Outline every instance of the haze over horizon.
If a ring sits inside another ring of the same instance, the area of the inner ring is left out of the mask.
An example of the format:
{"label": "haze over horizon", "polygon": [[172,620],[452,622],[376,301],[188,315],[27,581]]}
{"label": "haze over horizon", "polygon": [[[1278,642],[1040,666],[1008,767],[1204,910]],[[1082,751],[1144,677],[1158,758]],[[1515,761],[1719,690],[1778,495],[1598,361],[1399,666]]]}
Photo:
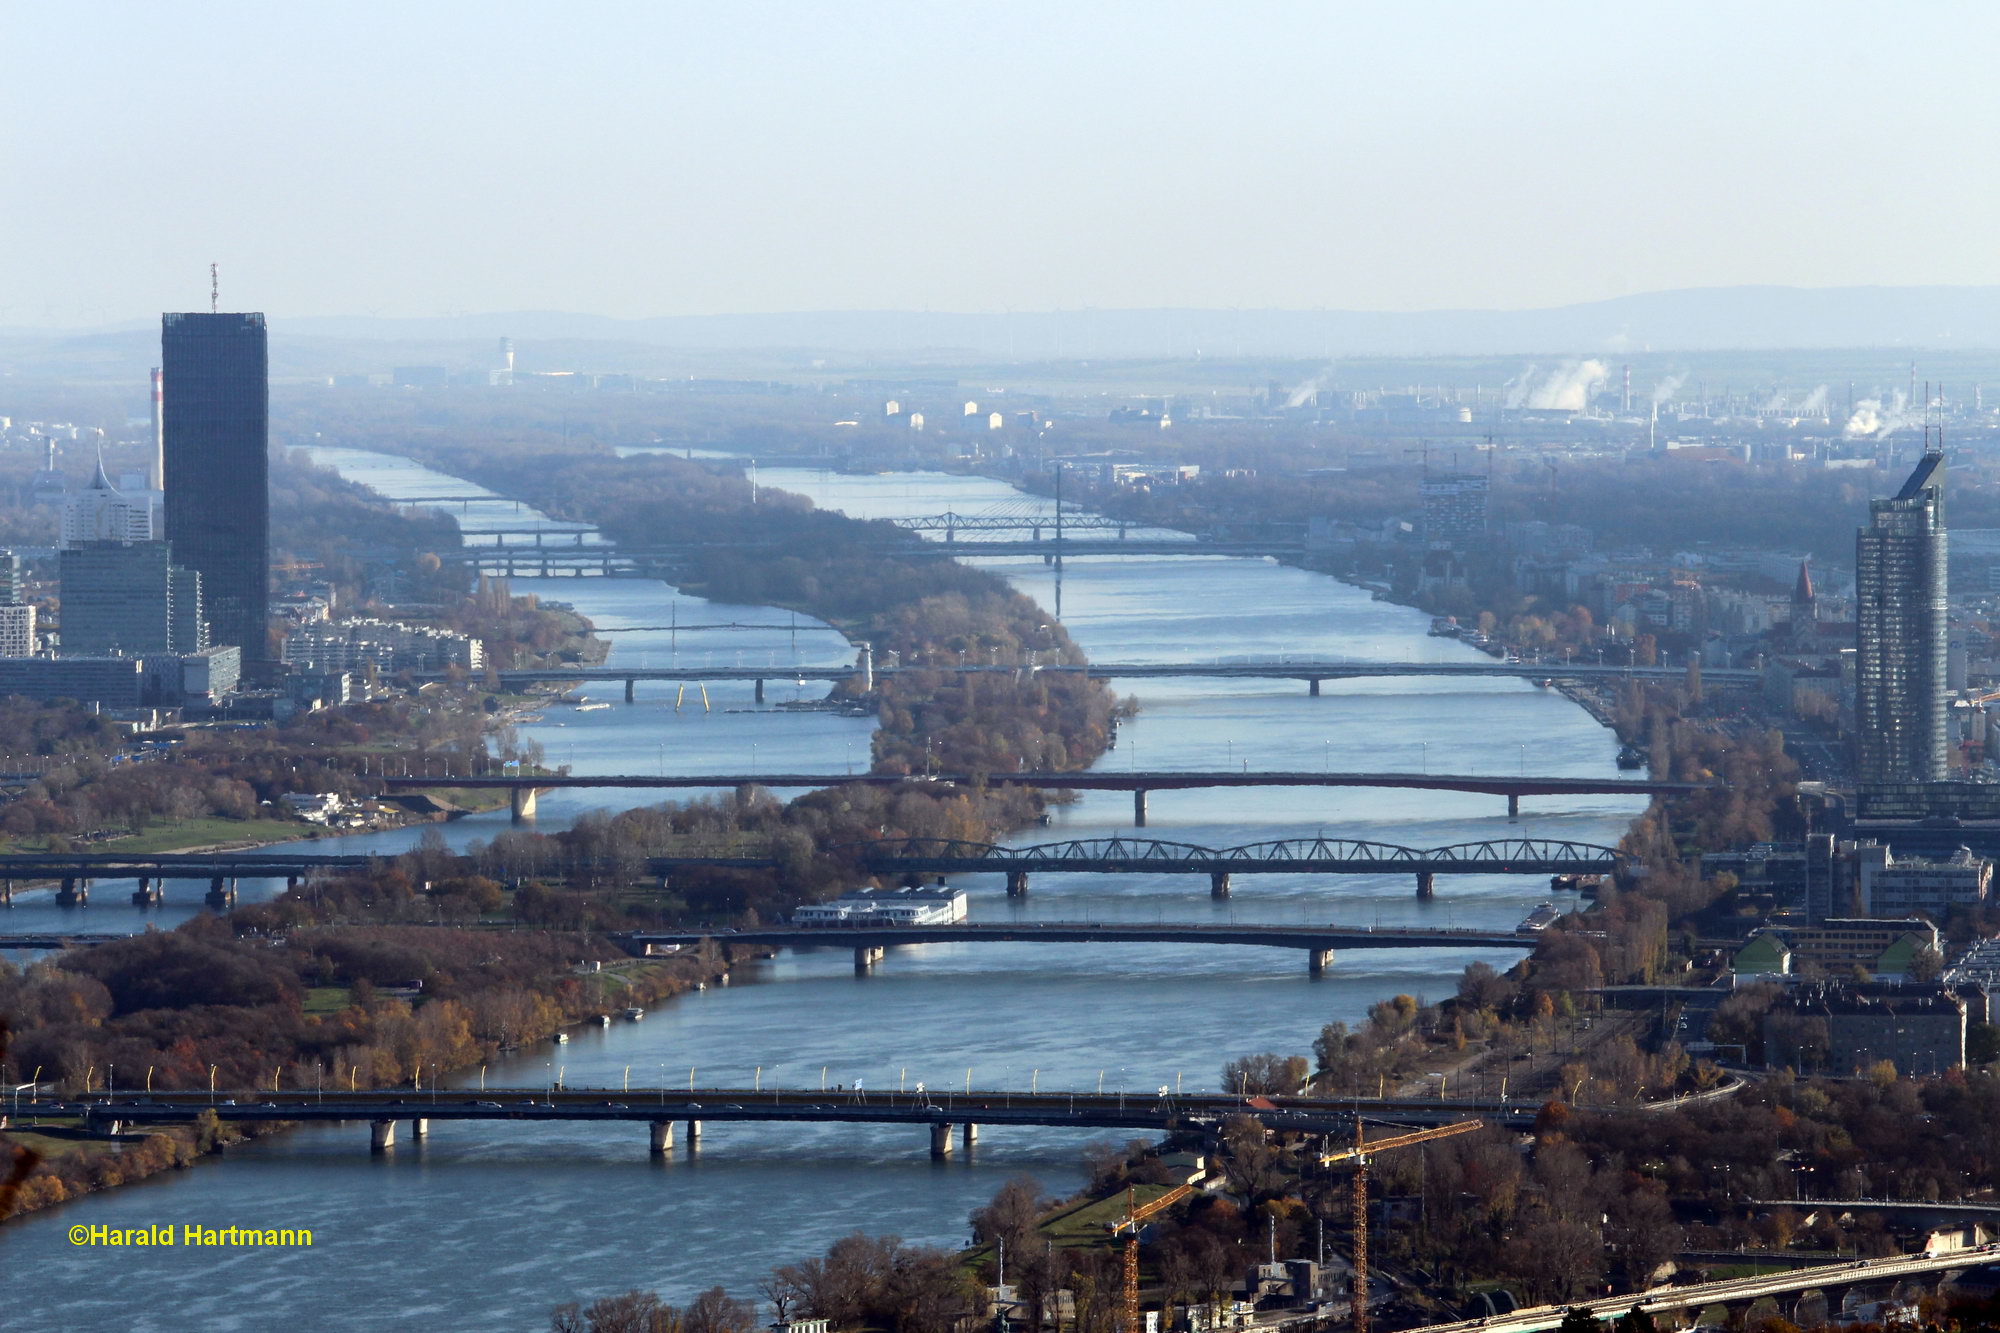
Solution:
{"label": "haze over horizon", "polygon": [[1435,7],[1376,12],[1291,5],[868,5],[845,8],[596,4],[554,21],[538,6],[358,2],[333,12],[206,2],[159,13],[126,3],[12,10],[4,22],[13,75],[0,93],[1,167],[25,192],[0,223],[0,243],[17,261],[0,296],[0,328],[105,328],[207,304],[209,262],[221,262],[223,306],[306,316],[437,317],[472,311],[577,311],[624,319],[819,311],[1283,310],[1373,312],[1542,310],[1680,288],[2000,285],[2000,261],[1984,235],[1996,188],[1977,167],[1990,114],[1980,57],[2000,35],[2000,13],[1966,4],[1926,5],[1919,27],[1951,41],[1884,41],[1879,10],[1851,5]]}

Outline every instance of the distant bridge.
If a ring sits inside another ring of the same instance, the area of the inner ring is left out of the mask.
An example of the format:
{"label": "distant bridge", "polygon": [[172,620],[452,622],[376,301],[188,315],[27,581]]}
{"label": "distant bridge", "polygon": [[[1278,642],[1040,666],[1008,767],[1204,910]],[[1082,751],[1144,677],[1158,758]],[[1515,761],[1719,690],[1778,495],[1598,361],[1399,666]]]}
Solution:
{"label": "distant bridge", "polygon": [[284,877],[292,883],[314,871],[361,871],[375,863],[372,857],[357,855],[282,855],[263,848],[232,852],[180,853],[81,853],[0,855],[0,907],[11,903],[19,880],[58,880],[57,903],[65,907],[86,905],[92,878],[137,879],[137,887],[131,896],[135,905],[156,906],[164,901],[164,883],[169,880],[206,880],[209,886],[204,901],[214,908],[232,907],[237,900],[236,879]]}
{"label": "distant bridge", "polygon": [[1162,873],[1206,873],[1215,898],[1228,897],[1234,873],[1415,874],[1419,898],[1431,897],[1437,874],[1606,874],[1615,872],[1623,858],[1615,848],[1566,840],[1512,839],[1463,843],[1424,849],[1379,842],[1321,837],[1266,841],[1221,848],[1144,838],[1122,837],[1067,841],[1015,848],[970,841],[918,838],[866,842],[834,848],[875,874],[1005,872],[1010,895],[1026,892],[1028,875],[1035,872]]}
{"label": "distant bridge", "polygon": [[1523,796],[1685,794],[1705,789],[1705,784],[1637,778],[1586,778],[1480,775],[1290,771],[1236,771],[1106,770],[1028,771],[989,774],[945,773],[924,775],[864,774],[735,773],[656,775],[565,775],[551,776],[488,774],[462,777],[418,775],[384,778],[387,790],[424,789],[447,783],[455,787],[509,790],[514,795],[512,811],[519,820],[532,816],[534,792],[569,788],[716,789],[758,786],[773,789],[825,788],[844,784],[882,786],[911,782],[931,782],[949,785],[1133,792],[1135,828],[1147,825],[1149,792],[1164,790],[1276,787],[1418,789],[1506,796],[1509,817],[1518,816]]}
{"label": "distant bridge", "polygon": [[672,1150],[674,1123],[685,1123],[689,1148],[698,1145],[702,1124],[714,1122],[836,1122],[905,1125],[927,1129],[933,1155],[950,1153],[955,1125],[970,1148],[981,1125],[1080,1129],[1103,1128],[1163,1131],[1214,1125],[1228,1115],[1249,1114],[1273,1129],[1306,1134],[1351,1134],[1355,1115],[1412,1124],[1431,1124],[1478,1115],[1512,1126],[1532,1125],[1540,1105],[1520,1102],[1415,1100],[1329,1101],[1288,1098],[1257,1099],[1212,1095],[1161,1095],[1155,1090],[1113,1093],[925,1089],[910,1090],[714,1088],[548,1088],[254,1092],[233,1094],[124,1092],[65,1099],[0,1100],[0,1106],[18,1117],[82,1116],[89,1127],[106,1133],[152,1124],[186,1123],[208,1112],[228,1122],[370,1121],[377,1150],[393,1146],[396,1123],[405,1121],[420,1139],[436,1121],[596,1121],[648,1123],[655,1154]]}
{"label": "distant bridge", "polygon": [[770,926],[719,932],[711,930],[644,930],[621,933],[613,938],[649,953],[659,946],[689,946],[710,939],[722,944],[787,948],[816,947],[853,948],[857,971],[866,971],[883,959],[886,948],[916,944],[1005,942],[1093,944],[1160,943],[1261,946],[1304,950],[1312,976],[1324,974],[1338,949],[1375,948],[1532,948],[1539,934],[1528,928],[1514,931],[1190,923],[987,921],[925,925],[835,924],[824,926]]}
{"label": "distant bridge", "polygon": [[[467,561],[481,572],[550,577],[589,575],[643,577],[682,568],[693,558],[712,551],[779,551],[788,545],[774,540],[707,541],[666,544],[621,544],[594,533],[595,540],[549,545],[547,536],[573,536],[573,530],[536,531],[543,534],[533,545],[522,543],[462,544],[434,552],[441,558]],[[1039,540],[998,539],[917,541],[893,538],[847,543],[848,548],[909,558],[1040,557],[1049,562],[1095,556],[1282,558],[1302,555],[1304,542],[1296,539],[1205,540],[1196,537],[1063,538]],[[485,535],[475,529],[464,537]]]}

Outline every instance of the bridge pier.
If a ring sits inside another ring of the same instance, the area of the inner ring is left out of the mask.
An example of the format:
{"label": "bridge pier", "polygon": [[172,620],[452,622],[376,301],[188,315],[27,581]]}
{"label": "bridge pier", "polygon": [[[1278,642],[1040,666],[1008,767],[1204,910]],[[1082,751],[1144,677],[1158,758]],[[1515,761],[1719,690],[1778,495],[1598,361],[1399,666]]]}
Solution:
{"label": "bridge pier", "polygon": [[157,906],[163,902],[163,883],[157,886],[150,877],[140,877],[137,882],[137,886],[131,897],[132,904],[142,907]]}
{"label": "bridge pier", "polygon": [[636,702],[636,679],[629,677],[624,680],[624,702],[630,704]]}
{"label": "bridge pier", "polygon": [[1321,696],[1322,688],[1322,683],[1320,678],[1315,677],[1309,679],[1309,697],[1317,698]]}
{"label": "bridge pier", "polygon": [[1008,897],[1013,898],[1026,897],[1028,890],[1028,872],[1019,870],[1009,870],[1006,876],[1006,892]]}
{"label": "bridge pier", "polygon": [[13,906],[14,882],[10,879],[0,879],[0,906]]}
{"label": "bridge pier", "polygon": [[1418,871],[1416,878],[1416,888],[1417,898],[1421,901],[1427,901],[1434,898],[1435,888],[1435,871]]}
{"label": "bridge pier", "polygon": [[372,1152],[382,1152],[394,1147],[396,1121],[389,1119],[378,1119],[371,1122],[371,1131],[370,1146]]}
{"label": "bridge pier", "polygon": [[691,1119],[686,1122],[686,1140],[688,1148],[691,1152],[698,1149],[701,1137],[702,1121]]}
{"label": "bridge pier", "polygon": [[952,1125],[948,1123],[938,1123],[930,1126],[930,1157],[942,1159],[949,1156],[952,1150]]}
{"label": "bridge pier", "polygon": [[66,877],[61,882],[56,901],[59,906],[66,907],[85,905],[88,901],[89,880],[70,877]]}
{"label": "bridge pier", "polygon": [[1507,797],[1507,805],[1508,817],[1510,821],[1518,820],[1520,812],[1520,797],[1518,793],[1510,793]]}
{"label": "bridge pier", "polygon": [[236,880],[217,876],[210,880],[210,887],[204,898],[205,905],[218,911],[233,908],[237,902],[237,893]]}
{"label": "bridge pier", "polygon": [[[517,786],[509,788],[510,813],[511,822],[517,824],[533,821],[536,817],[539,790],[530,786]],[[628,681],[628,700],[629,702],[630,685]]]}
{"label": "bridge pier", "polygon": [[977,1142],[979,1126],[972,1122],[966,1122],[961,1128],[961,1142],[963,1149],[969,1153]]}
{"label": "bridge pier", "polygon": [[421,1140],[427,1137],[428,1129],[428,1119],[419,1117],[410,1120],[410,1132],[413,1140]]}
{"label": "bridge pier", "polygon": [[1308,961],[1309,975],[1316,977],[1322,976],[1333,967],[1335,951],[1331,948],[1313,948],[1308,951]]}
{"label": "bridge pier", "polygon": [[754,702],[761,704],[765,702],[765,681],[762,677],[755,679],[754,698]]}
{"label": "bridge pier", "polygon": [[1133,794],[1134,804],[1134,827],[1142,828],[1147,826],[1148,802],[1148,792],[1143,789],[1135,789]]}
{"label": "bridge pier", "polygon": [[650,1153],[655,1156],[665,1156],[673,1150],[673,1124],[670,1120],[652,1121],[650,1128]]}
{"label": "bridge pier", "polygon": [[861,946],[854,949],[854,965],[856,973],[862,975],[868,974],[876,964],[884,959],[886,951],[883,946]]}
{"label": "bridge pier", "polygon": [[1229,872],[1223,871],[1217,871],[1210,874],[1211,884],[1211,897],[1215,900],[1227,900],[1231,894],[1231,877]]}

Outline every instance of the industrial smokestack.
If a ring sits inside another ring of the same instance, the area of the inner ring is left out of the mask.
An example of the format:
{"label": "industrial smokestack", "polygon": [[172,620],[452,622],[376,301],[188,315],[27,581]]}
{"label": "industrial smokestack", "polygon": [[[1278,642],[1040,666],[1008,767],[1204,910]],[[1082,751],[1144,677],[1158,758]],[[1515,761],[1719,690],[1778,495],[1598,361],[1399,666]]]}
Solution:
{"label": "industrial smokestack", "polygon": [[504,360],[504,367],[507,373],[511,376],[515,368],[515,349],[512,339],[504,336],[500,341],[500,350]]}
{"label": "industrial smokestack", "polygon": [[1631,376],[1630,367],[1627,363],[1622,369],[1621,415],[1629,415],[1631,404]]}
{"label": "industrial smokestack", "polygon": [[164,475],[163,380],[161,367],[151,369],[151,418],[153,434],[153,445],[149,464],[148,481],[149,489],[164,490]]}

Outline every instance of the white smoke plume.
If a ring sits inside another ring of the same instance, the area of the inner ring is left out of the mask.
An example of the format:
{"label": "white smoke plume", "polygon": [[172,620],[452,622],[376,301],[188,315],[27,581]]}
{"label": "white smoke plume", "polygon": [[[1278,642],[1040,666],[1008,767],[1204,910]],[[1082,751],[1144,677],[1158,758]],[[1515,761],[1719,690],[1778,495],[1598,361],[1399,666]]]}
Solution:
{"label": "white smoke plume", "polygon": [[1829,390],[1827,385],[1821,384],[1815,388],[1799,406],[1798,416],[1816,416],[1825,415],[1828,403]]}
{"label": "white smoke plume", "polygon": [[1330,363],[1319,372],[1290,391],[1285,406],[1289,408],[1299,408],[1307,405],[1320,393],[1332,376],[1335,367]]}
{"label": "white smoke plume", "polygon": [[1527,407],[1546,410],[1582,411],[1588,406],[1592,394],[1606,382],[1609,371],[1602,361],[1592,360],[1565,362],[1550,374],[1529,396]]}
{"label": "white smoke plume", "polygon": [[1776,391],[1761,405],[1760,412],[1767,414],[1775,414],[1785,412],[1787,404],[1787,398],[1783,391]]}
{"label": "white smoke plume", "polygon": [[1873,398],[1856,401],[1852,414],[1842,430],[1848,438],[1886,438],[1898,431],[1921,425],[1922,415],[1912,411],[1906,396],[1902,391],[1893,391],[1888,403]]}
{"label": "white smoke plume", "polygon": [[1527,401],[1538,366],[1531,363],[1518,378],[1508,381],[1506,385],[1507,393],[1503,405],[1508,409],[1517,409],[1522,407]]}
{"label": "white smoke plume", "polygon": [[1656,406],[1661,405],[1671,400],[1679,390],[1687,377],[1683,374],[1670,375],[1656,383],[1651,393],[1651,403]]}

